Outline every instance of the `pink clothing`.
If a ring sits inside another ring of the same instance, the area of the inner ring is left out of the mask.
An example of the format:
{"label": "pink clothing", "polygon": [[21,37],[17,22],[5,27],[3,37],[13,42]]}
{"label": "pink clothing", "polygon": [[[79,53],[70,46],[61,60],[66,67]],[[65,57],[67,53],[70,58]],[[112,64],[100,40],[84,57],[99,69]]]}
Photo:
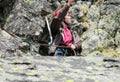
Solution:
{"label": "pink clothing", "polygon": [[72,35],[70,30],[66,27],[64,27],[63,32],[63,39],[62,44],[67,45],[72,44]]}

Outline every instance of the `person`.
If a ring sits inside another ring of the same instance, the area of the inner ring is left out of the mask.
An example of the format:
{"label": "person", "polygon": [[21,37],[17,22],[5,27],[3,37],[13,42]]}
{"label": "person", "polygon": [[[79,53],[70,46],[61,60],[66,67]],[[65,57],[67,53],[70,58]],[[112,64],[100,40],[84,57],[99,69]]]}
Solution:
{"label": "person", "polygon": [[71,14],[69,9],[71,5],[74,1],[75,0],[67,0],[67,2],[63,8],[61,8],[55,11],[53,20],[52,21],[50,27],[53,38],[53,42],[50,47],[49,50],[49,54],[54,53],[55,56],[62,56],[66,55],[67,56],[71,56],[75,55],[75,51],[79,50],[81,47],[81,42],[80,38],[77,33],[77,32],[70,29],[70,25],[72,24],[72,20],[70,19],[72,19]]}

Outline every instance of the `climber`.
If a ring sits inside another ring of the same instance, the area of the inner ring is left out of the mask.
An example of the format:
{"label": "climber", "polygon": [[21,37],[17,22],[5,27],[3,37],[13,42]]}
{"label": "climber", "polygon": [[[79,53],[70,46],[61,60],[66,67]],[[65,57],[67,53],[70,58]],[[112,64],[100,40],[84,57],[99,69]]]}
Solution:
{"label": "climber", "polygon": [[[73,0],[67,0],[67,2],[64,7],[59,9],[55,11],[54,16],[54,17],[50,26],[51,32],[53,37],[53,41],[50,47],[49,48],[49,54],[54,54],[56,56],[64,56],[64,55],[68,56],[72,56],[77,52],[75,51],[80,51],[81,47],[81,41],[79,36],[77,32],[72,30],[71,31],[70,25],[72,24],[72,20],[70,19],[72,19],[70,10],[69,9],[72,4],[75,1]],[[60,46],[66,46],[64,47],[58,47]]]}

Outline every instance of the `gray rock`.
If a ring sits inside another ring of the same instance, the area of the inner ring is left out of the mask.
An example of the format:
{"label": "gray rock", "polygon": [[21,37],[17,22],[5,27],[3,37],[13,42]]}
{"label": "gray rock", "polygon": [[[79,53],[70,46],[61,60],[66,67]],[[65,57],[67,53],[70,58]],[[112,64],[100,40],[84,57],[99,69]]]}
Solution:
{"label": "gray rock", "polygon": [[48,14],[46,12],[50,13],[50,8],[47,2],[42,0],[32,1],[34,0],[19,0],[21,1],[16,1],[16,2],[12,11],[8,18],[7,19],[9,20],[7,20],[5,25],[4,28],[5,29],[8,31],[18,35],[25,35],[23,36],[27,35],[38,36],[42,30],[42,27],[46,26],[45,25],[45,23],[42,16],[40,15],[43,15]]}
{"label": "gray rock", "polygon": [[92,52],[100,48],[108,47],[110,45],[114,44],[114,41],[110,35],[109,37],[109,34],[103,30],[101,29],[94,29],[92,30],[86,31],[83,35],[82,37],[83,41],[82,46],[83,50],[81,54],[84,55],[88,55]]}
{"label": "gray rock", "polygon": [[25,56],[23,57],[19,57],[19,59],[14,57],[3,59],[1,59],[0,64],[0,81],[3,82],[41,82],[79,82],[94,82],[98,81],[99,82],[111,82],[109,81],[119,82],[120,72],[120,63],[119,58],[114,58],[96,57],[51,57],[29,56],[30,57]]}

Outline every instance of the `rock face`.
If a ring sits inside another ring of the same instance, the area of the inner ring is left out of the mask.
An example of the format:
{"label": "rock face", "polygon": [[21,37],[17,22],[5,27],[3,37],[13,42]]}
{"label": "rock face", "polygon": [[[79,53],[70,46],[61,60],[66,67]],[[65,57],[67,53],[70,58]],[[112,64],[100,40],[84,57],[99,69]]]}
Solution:
{"label": "rock face", "polygon": [[[13,35],[15,35],[15,37],[12,38],[16,41],[16,38],[17,37],[19,37],[19,39],[17,38],[19,40],[20,38],[21,41],[16,44],[14,42],[13,45],[14,45],[13,47],[13,51],[15,46],[18,45],[17,47],[16,50],[20,51],[20,52],[24,52],[20,54],[22,54],[25,52],[30,52],[27,50],[33,51],[33,54],[35,50],[37,54],[38,53],[38,49],[39,47],[38,43],[34,43],[37,42],[38,38],[37,37],[41,34],[43,26],[44,28],[45,26],[44,16],[49,14],[52,11],[47,1],[45,0],[18,0],[20,1],[16,0],[12,0],[12,2],[11,3],[6,0],[7,1],[2,1],[2,3],[4,3],[9,2],[6,4],[10,4],[7,6],[3,6],[3,4],[0,4],[1,6],[1,10],[3,13],[0,14],[1,22],[2,20],[0,28],[4,29],[5,33],[7,34],[6,37],[10,35],[11,37],[11,33]],[[8,55],[10,55],[10,54],[4,47],[10,48],[8,49],[11,50],[11,47],[7,47],[7,46],[8,45],[12,43],[8,40],[10,38],[6,38],[4,43],[3,50],[6,52],[2,52],[2,50],[1,51],[1,53],[6,54],[7,51]],[[22,50],[19,47],[22,46],[22,47],[24,46],[27,45],[27,49],[25,49],[21,51]],[[4,33],[1,33],[1,38],[5,38]],[[0,41],[0,43],[1,45],[3,41]],[[26,43],[25,44],[21,44],[22,43]],[[13,53],[14,55],[14,52],[10,52]],[[5,14],[2,14],[4,13],[5,11]],[[31,40],[35,39],[34,40],[34,41]],[[5,19],[6,17],[6,21]],[[4,22],[3,20],[4,18]],[[6,44],[7,44],[6,46],[5,44]],[[20,45],[19,45],[17,44],[20,44]],[[12,6],[9,6],[10,5]],[[2,49],[2,46],[1,48]],[[26,50],[28,51],[25,51]]]}
{"label": "rock face", "polygon": [[[115,53],[119,56],[120,54],[118,51],[116,51],[119,47],[120,46],[118,38],[119,38],[118,34],[120,26],[120,11],[119,7],[120,5],[119,1],[108,0],[102,1],[104,0],[96,0],[95,4],[92,4],[92,2],[86,1],[77,1],[77,4],[74,5],[73,8],[71,8],[73,15],[74,18],[75,16],[74,22],[75,26],[74,24],[73,29],[77,30],[81,35],[82,40],[83,38],[83,42],[82,49],[83,49],[81,54],[84,55],[88,55],[88,56],[95,51],[99,52],[100,51],[101,54],[103,54],[102,51],[103,50],[107,48],[113,48]],[[116,38],[117,36],[117,40]],[[102,49],[100,50],[98,49]]]}
{"label": "rock face", "polygon": [[[10,0],[12,1],[6,0],[0,0],[0,28],[1,36],[0,43],[3,47],[4,48],[3,50],[0,46],[1,53],[11,55],[11,53],[14,54],[14,52],[8,52],[8,50],[10,50],[20,51],[21,54],[26,53],[24,54],[31,53],[32,55],[39,54],[39,45],[38,40],[42,39],[38,37],[43,33],[43,28],[45,28],[45,16],[48,16],[49,21],[51,22],[53,12],[51,11],[54,11],[64,5],[66,2],[65,0],[59,1],[61,0]],[[77,31],[81,37],[82,41],[82,50],[81,55],[85,56],[102,55],[107,55],[109,50],[112,51],[110,55],[113,57],[120,57],[120,8],[120,4],[119,0],[76,0],[76,1],[72,6],[70,9],[73,17],[73,24],[71,28],[72,29]],[[13,48],[10,46],[11,42],[8,37],[12,37],[12,41],[13,40],[17,41],[17,45],[16,43],[12,43]],[[10,47],[7,47],[8,44]]]}
{"label": "rock face", "polygon": [[3,82],[57,82],[55,81],[60,82],[120,82],[120,60],[118,59],[114,59],[102,57],[58,57],[49,57],[31,56],[27,57],[23,56],[24,57],[14,57],[3,59],[0,60],[0,81]]}
{"label": "rock face", "polygon": [[0,30],[0,57],[5,58],[6,57],[21,56],[25,54],[23,53],[27,53],[25,52],[29,51],[29,44],[22,41],[23,40],[19,37],[14,38],[14,37],[9,34],[5,31],[4,30]]}
{"label": "rock face", "polygon": [[[12,10],[9,16],[9,18],[8,16],[4,27],[2,27],[8,31],[21,36],[23,35],[25,36],[29,35],[38,36],[42,30],[42,27],[46,26],[45,25],[45,23],[43,17],[41,15],[45,14],[50,12],[49,5],[45,5],[48,4],[47,1],[43,0],[35,0],[37,1],[29,0],[20,0],[15,2]],[[45,13],[41,12],[43,11],[47,12]]]}

